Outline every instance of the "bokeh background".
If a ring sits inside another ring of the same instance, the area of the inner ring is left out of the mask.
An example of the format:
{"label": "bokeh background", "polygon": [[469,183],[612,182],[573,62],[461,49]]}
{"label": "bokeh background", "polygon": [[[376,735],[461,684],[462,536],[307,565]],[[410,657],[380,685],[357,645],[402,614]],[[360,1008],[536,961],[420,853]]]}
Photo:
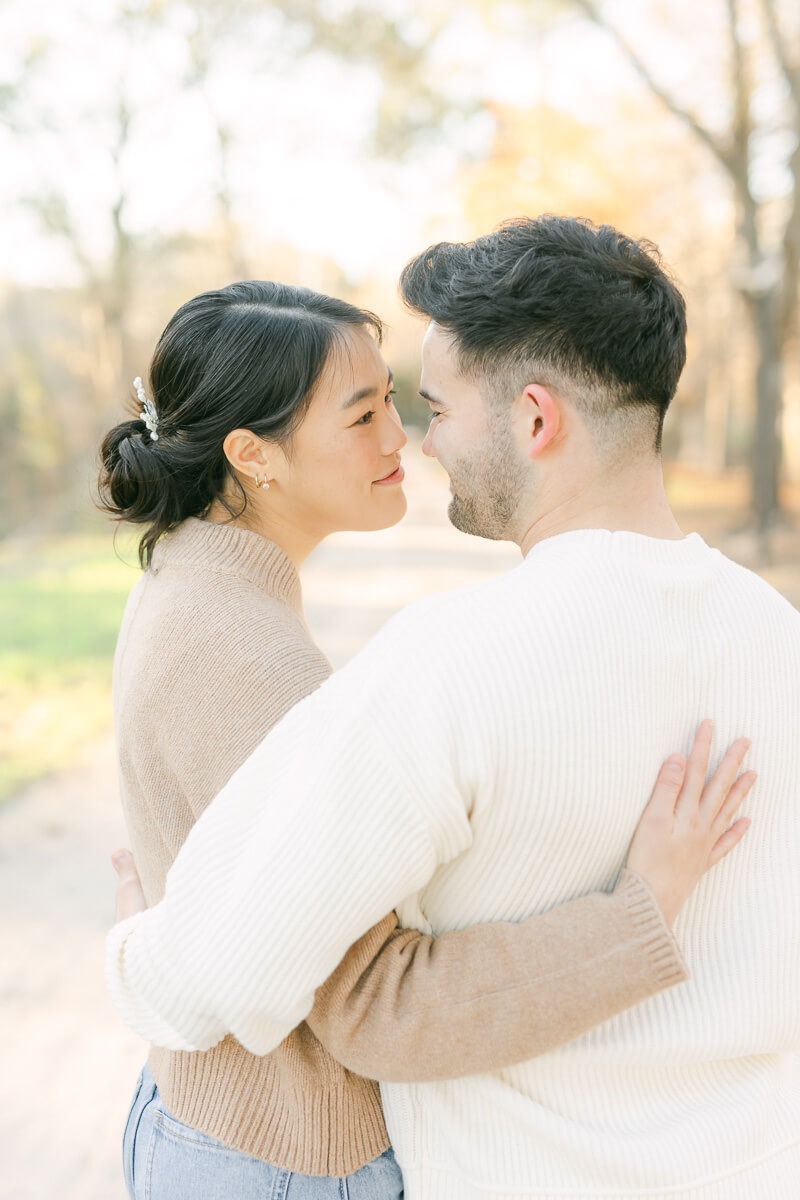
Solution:
{"label": "bokeh background", "polygon": [[244,277],[277,278],[345,296],[378,311],[390,324],[386,351],[399,383],[399,406],[411,432],[408,463],[409,519],[387,534],[334,537],[310,561],[304,584],[310,625],[337,666],[398,607],[428,591],[492,574],[516,562],[513,550],[464,537],[447,526],[445,477],[418,453],[425,408],[416,396],[420,327],[398,308],[395,280],[406,258],[433,240],[472,238],[506,217],[550,211],[607,221],[657,243],[688,298],[690,326],[689,362],[664,432],[669,493],[682,524],[764,575],[800,605],[800,342],[797,319],[800,266],[800,7],[793,0],[363,0],[48,0],[0,0],[0,940],[0,1001],[5,1045],[0,1083],[0,1196],[115,1200],[124,1194],[117,1164],[119,1128],[144,1049],[117,1021],[103,995],[99,959],[114,897],[108,852],[124,838],[116,796],[110,724],[110,666],[121,609],[137,574],[134,538],[113,531],[92,505],[96,452],[102,433],[134,407],[131,379],[145,371],[158,334],[176,307],[194,293]]}

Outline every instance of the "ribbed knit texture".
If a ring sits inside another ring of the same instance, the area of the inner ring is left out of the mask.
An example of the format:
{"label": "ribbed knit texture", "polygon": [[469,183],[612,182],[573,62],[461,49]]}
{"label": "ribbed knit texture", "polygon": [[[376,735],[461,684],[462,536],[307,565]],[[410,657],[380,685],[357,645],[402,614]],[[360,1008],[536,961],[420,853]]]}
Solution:
{"label": "ribbed knit texture", "polygon": [[708,548],[696,534],[677,542],[595,530],[564,534],[539,543],[518,568],[496,581],[421,602],[394,619],[354,661],[294,708],[242,766],[195,826],[173,868],[163,903],[114,929],[108,944],[108,982],[119,1009],[139,1030],[175,1046],[209,1046],[230,1030],[252,1051],[268,1051],[310,1011],[314,994],[353,942],[395,905],[404,924],[439,935],[479,922],[522,920],[614,882],[661,760],[676,746],[688,750],[700,719],[714,717],[718,749],[746,732],[760,777],[745,806],[755,823],[741,847],[703,879],[680,915],[677,930],[693,976],[565,1045],[521,1064],[450,1081],[382,1084],[387,1122],[412,1200],[587,1197],[609,1200],[796,1200],[800,1175],[800,871],[800,616],[766,583]]}
{"label": "ribbed knit texture", "polygon": [[[627,871],[614,892],[586,896],[522,923],[479,926],[434,939],[399,927],[393,911],[362,937],[319,991],[310,1017],[270,1055],[258,1058],[230,1036],[206,1053],[152,1049],[149,1064],[169,1110],[180,1120],[250,1155],[304,1174],[345,1175],[366,1164],[389,1145],[376,1084],[363,1076],[403,1080],[450,1078],[517,1062],[548,1050],[687,976],[680,954],[644,882]],[[167,871],[198,814],[284,712],[321,683],[331,671],[303,623],[299,578],[280,548],[251,532],[190,519],[157,546],[152,570],[136,585],[126,610],[115,664],[114,695],[123,802],[148,900],[162,896]]]}

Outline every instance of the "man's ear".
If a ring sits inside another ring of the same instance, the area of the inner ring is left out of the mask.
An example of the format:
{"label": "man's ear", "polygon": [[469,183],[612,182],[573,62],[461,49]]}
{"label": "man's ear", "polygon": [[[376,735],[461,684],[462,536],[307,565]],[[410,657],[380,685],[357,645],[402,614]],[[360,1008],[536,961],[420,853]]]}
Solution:
{"label": "man's ear", "polygon": [[229,462],[236,472],[252,477],[261,472],[271,479],[269,456],[270,447],[265,441],[247,429],[236,429],[227,434],[223,442],[223,450]]}
{"label": "man's ear", "polygon": [[526,431],[528,455],[535,460],[552,442],[561,429],[562,421],[562,413],[560,401],[544,386],[537,384],[528,384],[520,395],[521,415]]}

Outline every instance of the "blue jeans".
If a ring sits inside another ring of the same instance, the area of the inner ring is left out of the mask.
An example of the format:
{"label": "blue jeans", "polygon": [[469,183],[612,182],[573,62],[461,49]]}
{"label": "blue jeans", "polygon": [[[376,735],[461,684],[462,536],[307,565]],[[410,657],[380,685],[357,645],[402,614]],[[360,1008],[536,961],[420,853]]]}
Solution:
{"label": "blue jeans", "polygon": [[149,1069],[145,1066],[139,1078],[123,1135],[123,1166],[126,1186],[131,1200],[403,1200],[402,1174],[391,1149],[356,1172],[344,1177],[302,1175],[274,1166],[229,1147],[175,1119],[165,1107]]}

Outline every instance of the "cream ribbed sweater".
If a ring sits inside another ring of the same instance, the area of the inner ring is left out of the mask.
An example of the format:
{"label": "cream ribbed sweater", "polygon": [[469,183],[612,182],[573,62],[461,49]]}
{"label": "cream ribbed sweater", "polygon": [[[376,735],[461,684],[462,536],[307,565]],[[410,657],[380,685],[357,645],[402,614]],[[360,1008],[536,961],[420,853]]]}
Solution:
{"label": "cream ribbed sweater", "polygon": [[497,581],[423,601],[394,619],[355,660],[293,709],[243,765],[196,824],[175,863],[163,903],[114,929],[108,943],[108,978],[116,1004],[135,1027],[166,1044],[209,1046],[230,1029],[252,1050],[268,1050],[310,1012],[314,990],[357,938],[395,904],[404,922],[439,935],[479,921],[522,920],[594,889],[609,888],[617,876],[649,786],[664,755],[677,744],[688,747],[701,717],[714,716],[719,747],[746,731],[760,779],[747,804],[755,824],[742,845],[701,882],[678,920],[693,979],[610,1020],[570,1044],[518,1065],[449,1081],[382,1085],[387,1122],[411,1200],[592,1197],[607,1200],[796,1200],[800,1165],[800,871],[800,617],[771,587],[707,547],[696,534],[677,542],[602,531],[576,531],[539,543],[520,566]]}
{"label": "cream ribbed sweater", "polygon": [[[361,1076],[419,1080],[451,1077],[519,1061],[564,1042],[625,1008],[686,977],[682,959],[647,889],[637,875],[627,872],[616,892],[588,896],[526,923],[479,926],[438,939],[399,929],[393,912],[357,942],[318,994],[313,1013],[271,1054],[258,1058],[230,1036],[205,1054],[152,1048],[149,1064],[168,1107],[177,1118],[238,1149],[297,1172],[344,1175],[364,1165],[388,1146],[377,1084]],[[310,637],[303,621],[298,573],[280,549],[260,536],[235,528],[191,519],[157,545],[153,566],[135,587],[126,609],[115,662],[114,699],[122,800],[148,902],[160,899],[169,867],[199,813],[281,716],[328,677],[331,668]]]}

